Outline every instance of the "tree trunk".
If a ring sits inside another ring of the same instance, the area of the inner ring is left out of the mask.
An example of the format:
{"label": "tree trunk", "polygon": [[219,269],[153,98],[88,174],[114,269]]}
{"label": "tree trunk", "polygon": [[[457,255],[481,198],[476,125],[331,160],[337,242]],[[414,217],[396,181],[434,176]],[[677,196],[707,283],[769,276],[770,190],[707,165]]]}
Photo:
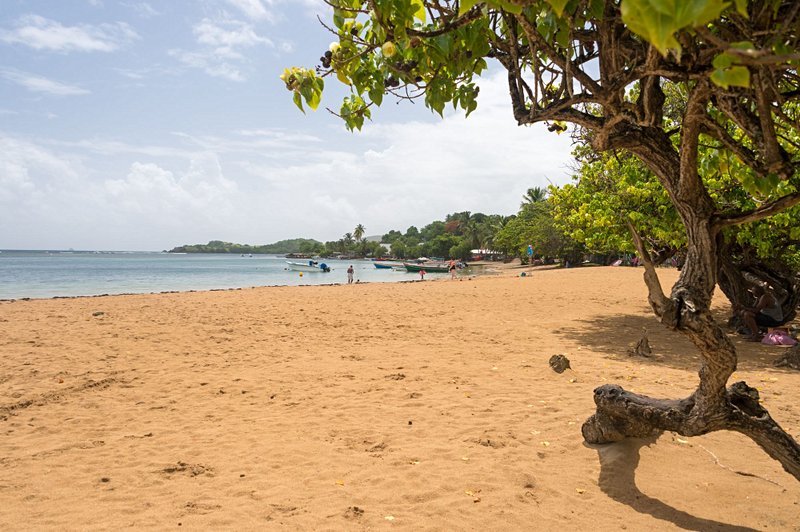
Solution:
{"label": "tree trunk", "polygon": [[[582,432],[586,442],[596,444],[614,442],[631,437],[651,437],[667,430],[686,436],[696,436],[719,430],[733,430],[747,435],[800,481],[800,446],[770,416],[758,402],[758,391],[741,382],[726,388],[727,382],[737,366],[736,348],[710,313],[711,298],[720,272],[719,236],[712,222],[715,213],[713,202],[708,195],[697,172],[696,152],[699,135],[696,118],[704,113],[705,99],[702,86],[698,85],[690,97],[683,123],[679,165],[671,145],[660,151],[657,144],[627,146],[657,175],[668,192],[686,227],[688,245],[685,263],[669,297],[665,296],[657,276],[653,262],[641,239],[631,225],[634,241],[645,266],[645,279],[652,308],[663,324],[686,335],[700,352],[699,386],[691,396],[678,400],[653,399],[628,392],[616,385],[604,385],[595,390],[596,413],[583,424]],[[733,286],[731,269],[721,275]],[[627,134],[623,139],[628,143],[632,142]],[[642,134],[637,137],[646,140],[648,135]]]}

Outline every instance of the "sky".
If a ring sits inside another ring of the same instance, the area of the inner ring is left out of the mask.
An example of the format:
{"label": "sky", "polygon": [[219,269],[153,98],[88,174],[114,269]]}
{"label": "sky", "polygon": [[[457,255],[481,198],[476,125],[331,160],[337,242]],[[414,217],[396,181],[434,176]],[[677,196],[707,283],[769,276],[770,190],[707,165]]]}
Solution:
{"label": "sky", "polygon": [[541,124],[521,128],[514,122],[503,75],[495,66],[482,78],[478,109],[466,120],[462,112],[447,111],[443,120],[420,104],[386,100],[360,132],[352,133],[323,107],[338,108],[348,89],[329,77],[319,111],[300,113],[278,76],[288,66],[313,67],[334,38],[315,17],[331,18],[320,0],[0,0],[0,249],[160,250],[213,240],[262,245],[289,238],[338,239],[361,223],[369,236],[428,224],[453,212],[466,211],[508,215],[516,213],[527,188],[570,182],[570,136],[552,134]]}

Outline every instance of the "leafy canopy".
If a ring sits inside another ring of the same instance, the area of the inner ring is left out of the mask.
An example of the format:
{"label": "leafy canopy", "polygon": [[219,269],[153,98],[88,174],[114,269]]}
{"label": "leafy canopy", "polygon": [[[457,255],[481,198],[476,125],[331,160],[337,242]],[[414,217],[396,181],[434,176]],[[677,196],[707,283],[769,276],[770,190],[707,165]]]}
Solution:
{"label": "leafy canopy", "polygon": [[[441,115],[447,102],[469,114],[476,109],[479,90],[473,80],[487,69],[487,58],[498,58],[504,43],[512,40],[520,44],[519,56],[542,43],[568,51],[571,56],[595,57],[593,50],[580,50],[583,43],[579,34],[605,13],[605,0],[468,0],[454,1],[406,0],[326,0],[333,10],[332,24],[327,27],[337,38],[321,58],[321,65],[316,70],[295,67],[286,69],[281,76],[295,103],[302,111],[304,102],[314,110],[320,103],[324,86],[323,77],[332,75],[351,88],[351,94],[344,99],[338,113],[349,129],[360,129],[371,114],[370,108],[381,105],[387,92],[401,99],[423,98],[426,106]],[[747,0],[736,0],[732,3],[721,0],[624,0],[618,4],[623,21],[632,32],[648,41],[663,55],[683,50],[678,34],[683,30],[704,27],[733,11],[747,18]],[[722,86],[749,86],[750,76],[748,68],[740,63],[742,57],[760,53],[751,41],[739,41],[714,56],[712,80]],[[541,88],[554,94],[573,88],[552,80]],[[783,42],[775,42],[773,48],[777,53],[788,53]],[[529,26],[516,24],[513,17],[525,18]],[[780,2],[770,2],[776,9]],[[544,55],[551,51],[541,47]]]}

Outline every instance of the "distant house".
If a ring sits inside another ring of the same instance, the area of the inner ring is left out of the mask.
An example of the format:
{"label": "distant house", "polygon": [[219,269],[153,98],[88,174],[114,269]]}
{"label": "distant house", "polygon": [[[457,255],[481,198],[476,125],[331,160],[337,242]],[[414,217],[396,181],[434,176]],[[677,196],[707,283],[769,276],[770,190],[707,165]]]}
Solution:
{"label": "distant house", "polygon": [[486,249],[474,249],[470,251],[471,255],[471,261],[498,261],[503,260],[505,256],[502,252]]}

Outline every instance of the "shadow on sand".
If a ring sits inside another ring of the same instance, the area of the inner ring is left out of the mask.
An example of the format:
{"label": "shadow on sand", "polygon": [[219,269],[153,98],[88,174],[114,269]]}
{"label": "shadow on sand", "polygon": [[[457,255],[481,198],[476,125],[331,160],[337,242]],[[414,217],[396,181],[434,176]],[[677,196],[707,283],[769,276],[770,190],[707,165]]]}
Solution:
{"label": "shadow on sand", "polygon": [[601,445],[586,445],[598,452],[601,467],[599,481],[599,486],[604,493],[614,500],[630,507],[636,511],[673,524],[682,529],[704,531],[712,530],[719,531],[754,531],[755,529],[697,517],[675,508],[657,499],[647,496],[638,489],[635,482],[635,472],[639,464],[641,448],[655,443],[658,438],[636,439],[630,438],[617,443]]}
{"label": "shadow on sand", "polygon": [[[582,327],[573,328],[565,326],[553,332],[573,341],[577,341],[591,350],[622,360],[635,360],[637,364],[655,364],[694,372],[699,368],[700,358],[696,347],[681,333],[667,329],[654,316],[628,315],[627,314],[596,317],[582,322]],[[785,348],[765,345],[746,341],[741,335],[731,334],[730,337],[736,347],[740,369],[768,369],[780,372],[789,370],[773,367],[773,362],[785,353]],[[645,329],[654,354],[651,358],[633,357],[628,353],[629,347],[640,340]],[[714,316],[717,321],[724,324],[728,313],[715,312]]]}

